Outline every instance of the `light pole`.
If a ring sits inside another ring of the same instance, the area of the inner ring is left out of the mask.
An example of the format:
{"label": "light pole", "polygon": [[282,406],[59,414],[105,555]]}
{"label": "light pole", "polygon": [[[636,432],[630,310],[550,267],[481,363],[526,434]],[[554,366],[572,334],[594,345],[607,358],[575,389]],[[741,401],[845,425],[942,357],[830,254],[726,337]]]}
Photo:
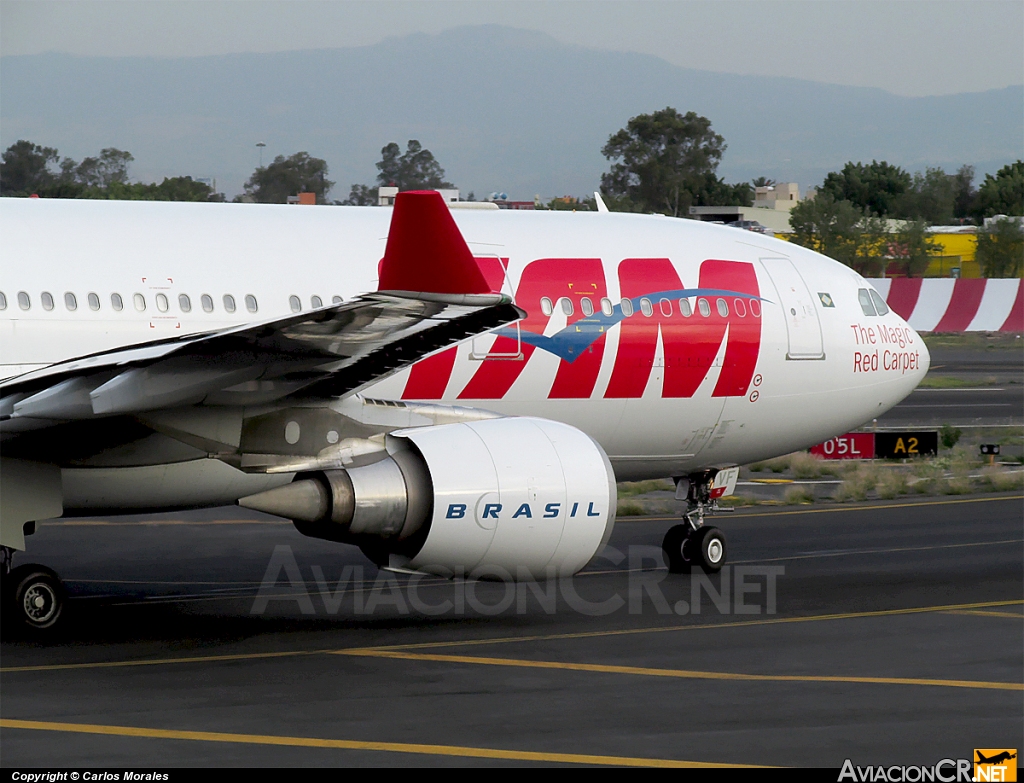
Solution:
{"label": "light pole", "polygon": [[263,148],[267,145],[262,141],[255,144],[255,146],[259,149],[259,167],[262,168],[262,158]]}

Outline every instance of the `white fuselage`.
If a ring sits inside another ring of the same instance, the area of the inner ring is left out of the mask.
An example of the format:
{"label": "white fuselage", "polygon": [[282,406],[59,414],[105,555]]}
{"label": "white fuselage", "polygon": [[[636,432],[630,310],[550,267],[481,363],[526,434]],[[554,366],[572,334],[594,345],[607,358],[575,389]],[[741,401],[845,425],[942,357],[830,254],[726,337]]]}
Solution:
{"label": "white fuselage", "polygon": [[[594,437],[607,452],[619,479],[680,475],[704,467],[735,465],[803,448],[854,428],[887,411],[913,390],[928,369],[929,355],[920,337],[896,314],[867,315],[857,294],[870,286],[853,270],[809,250],[759,234],[686,220],[626,214],[453,210],[453,215],[470,248],[495,281],[529,315],[517,328],[478,337],[361,390],[365,397],[438,401],[567,422]],[[0,313],[0,375],[10,376],[73,357],[121,346],[291,314],[296,301],[303,310],[377,289],[377,269],[387,241],[391,209],[369,208],[5,199],[0,214],[3,266],[0,288],[7,306]],[[596,314],[586,335],[587,309]]]}

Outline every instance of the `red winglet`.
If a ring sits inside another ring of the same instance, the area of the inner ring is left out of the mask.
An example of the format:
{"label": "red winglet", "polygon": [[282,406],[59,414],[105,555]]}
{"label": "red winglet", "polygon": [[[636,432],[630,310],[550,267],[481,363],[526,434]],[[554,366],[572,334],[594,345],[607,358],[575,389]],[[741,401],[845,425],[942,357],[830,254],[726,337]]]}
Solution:
{"label": "red winglet", "polygon": [[437,191],[407,191],[397,194],[384,257],[380,265],[379,290],[411,291],[444,294],[484,294],[492,291],[453,219],[443,197]]}

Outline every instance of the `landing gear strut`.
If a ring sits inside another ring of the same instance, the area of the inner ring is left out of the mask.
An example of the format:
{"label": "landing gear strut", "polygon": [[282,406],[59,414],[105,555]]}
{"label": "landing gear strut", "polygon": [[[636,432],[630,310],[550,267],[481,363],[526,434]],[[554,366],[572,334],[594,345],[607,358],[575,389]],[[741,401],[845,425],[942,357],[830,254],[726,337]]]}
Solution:
{"label": "landing gear strut", "polygon": [[687,509],[683,515],[686,522],[674,526],[667,531],[662,546],[669,571],[673,573],[689,573],[693,567],[698,567],[709,573],[717,573],[726,562],[727,552],[726,540],[723,532],[716,527],[704,525],[704,515],[720,510],[710,496],[713,481],[717,471],[709,470],[676,480],[678,498],[685,485]]}
{"label": "landing gear strut", "polygon": [[64,588],[56,572],[40,564],[25,564],[12,569],[13,550],[3,546],[0,550],[0,565],[3,581],[3,609],[5,624],[10,621],[11,626],[38,632],[49,630],[57,625],[64,611],[66,600]]}

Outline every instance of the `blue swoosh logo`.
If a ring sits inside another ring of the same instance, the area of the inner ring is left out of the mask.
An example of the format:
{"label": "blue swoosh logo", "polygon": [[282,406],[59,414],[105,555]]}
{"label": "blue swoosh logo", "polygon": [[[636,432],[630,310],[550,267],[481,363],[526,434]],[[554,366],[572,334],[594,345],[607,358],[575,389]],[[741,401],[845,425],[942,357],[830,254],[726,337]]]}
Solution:
{"label": "blue swoosh logo", "polygon": [[[611,328],[627,318],[619,304],[614,306],[610,315],[599,312],[570,324],[552,336],[506,327],[493,331],[496,335],[516,339],[552,354],[567,362],[572,363],[606,332]],[[661,299],[677,299],[697,297],[721,297],[726,296],[772,303],[766,299],[755,295],[722,289],[700,288],[655,292],[630,299],[634,312],[639,310],[641,298],[649,298],[654,305]]]}

